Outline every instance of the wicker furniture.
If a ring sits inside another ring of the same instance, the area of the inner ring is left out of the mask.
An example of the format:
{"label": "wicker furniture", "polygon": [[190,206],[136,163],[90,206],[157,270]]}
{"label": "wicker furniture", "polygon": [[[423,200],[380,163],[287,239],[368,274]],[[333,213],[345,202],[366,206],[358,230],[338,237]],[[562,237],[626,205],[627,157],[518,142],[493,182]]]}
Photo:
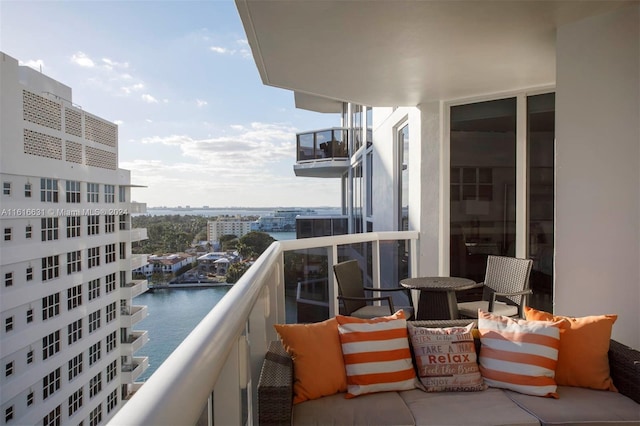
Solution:
{"label": "wicker furniture", "polygon": [[467,290],[481,285],[467,278],[451,277],[418,277],[404,279],[400,281],[400,285],[406,288],[420,291],[419,298],[418,309],[416,316],[416,320],[435,320],[458,319],[458,311],[456,295],[456,291]]}
{"label": "wicker furniture", "polygon": [[[610,373],[619,393],[567,387],[559,391],[561,396],[559,400],[529,396],[492,388],[481,392],[446,392],[428,393],[417,390],[401,392],[386,392],[345,400],[343,393],[293,405],[293,367],[291,359],[279,341],[272,342],[264,361],[258,385],[258,403],[259,425],[324,424],[326,419],[309,418],[309,409],[305,405],[319,404],[315,409],[328,416],[335,415],[337,419],[335,424],[361,424],[357,421],[344,421],[348,418],[361,418],[362,411],[367,411],[370,418],[378,410],[386,410],[375,424],[411,424],[406,421],[407,406],[415,418],[412,424],[445,424],[433,417],[421,418],[426,413],[430,416],[443,415],[448,424],[507,424],[505,406],[512,416],[519,411],[530,420],[525,424],[564,424],[571,425],[588,423],[607,424],[627,424],[640,425],[640,353],[611,339],[609,354]],[[394,422],[389,420],[388,409],[379,401],[387,396],[392,404],[400,401],[404,408],[402,420],[399,413]],[[440,327],[467,325],[468,320],[448,321],[412,321],[415,326]],[[469,421],[469,416],[487,414],[496,416],[485,418],[479,417],[477,421]],[[558,410],[562,413],[559,421],[556,417]],[[592,423],[589,416],[598,416]],[[476,339],[476,347],[480,345],[479,339]],[[566,410],[562,404],[569,405]]]}
{"label": "wicker furniture", "polygon": [[[395,288],[380,288],[364,287],[362,273],[358,264],[357,260],[349,260],[337,264],[333,266],[340,293],[338,299],[343,302],[344,314],[361,318],[371,318],[393,314],[396,310],[391,296],[367,297],[364,290],[376,293],[402,292],[407,293],[409,291],[401,287]],[[413,317],[413,307],[401,307],[405,313],[405,317],[409,319]],[[367,302],[374,302],[377,301],[382,301],[386,303],[382,305],[376,305]],[[407,294],[410,303],[411,301],[411,295]]]}
{"label": "wicker furniture", "polygon": [[529,281],[533,261],[529,259],[521,259],[510,257],[489,255],[487,259],[487,265],[485,277],[483,284],[483,293],[482,300],[458,303],[458,310],[461,317],[468,318],[477,318],[478,309],[498,315],[523,318],[523,309],[526,302],[526,296],[530,294]]}

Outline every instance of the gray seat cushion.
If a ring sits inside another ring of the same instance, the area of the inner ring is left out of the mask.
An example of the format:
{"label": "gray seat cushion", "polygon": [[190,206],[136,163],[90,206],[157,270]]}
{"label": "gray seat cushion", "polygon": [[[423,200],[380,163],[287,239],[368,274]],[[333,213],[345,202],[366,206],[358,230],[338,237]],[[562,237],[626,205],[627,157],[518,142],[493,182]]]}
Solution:
{"label": "gray seat cushion", "polygon": [[437,392],[427,393],[420,390],[403,391],[399,393],[411,411],[414,417],[416,425],[437,425],[441,426],[456,425],[465,426],[472,425],[477,426],[522,425],[540,425],[538,419],[525,411],[507,397],[503,391],[499,389],[491,388],[484,391],[472,392]]}
{"label": "gray seat cushion", "polygon": [[640,425],[640,404],[619,393],[615,392],[588,389],[575,387],[559,386],[557,391],[559,399],[535,397],[505,390],[506,395],[517,404],[540,419],[541,425],[626,425]]}
{"label": "gray seat cushion", "polygon": [[338,394],[296,404],[293,408],[293,425],[315,425],[319,426],[332,425],[378,425],[411,426],[415,425],[413,417],[407,406],[397,392],[383,392],[372,394],[364,395],[349,399],[345,399],[345,393]]}

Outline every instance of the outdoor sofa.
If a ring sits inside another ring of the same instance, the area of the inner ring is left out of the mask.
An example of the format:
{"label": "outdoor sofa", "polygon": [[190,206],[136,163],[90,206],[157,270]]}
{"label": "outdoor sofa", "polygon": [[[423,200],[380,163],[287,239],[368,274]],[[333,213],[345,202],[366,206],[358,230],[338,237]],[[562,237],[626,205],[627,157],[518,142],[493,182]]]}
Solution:
{"label": "outdoor sofa", "polygon": [[[529,395],[509,390],[490,387],[483,391],[467,392],[426,392],[420,389],[371,393],[347,399],[342,392],[294,404],[294,368],[292,359],[279,339],[271,343],[264,360],[258,387],[259,424],[263,425],[498,425],[640,425],[640,352],[630,348],[614,340],[610,340],[608,355],[610,377],[617,391],[591,389],[572,386],[557,386],[557,399]],[[453,320],[449,321],[406,321],[407,327],[461,327],[469,324],[470,320]],[[481,348],[480,338],[475,332],[473,341],[477,355]],[[416,358],[412,347],[413,362],[415,366]],[[574,359],[578,364],[584,360]]]}

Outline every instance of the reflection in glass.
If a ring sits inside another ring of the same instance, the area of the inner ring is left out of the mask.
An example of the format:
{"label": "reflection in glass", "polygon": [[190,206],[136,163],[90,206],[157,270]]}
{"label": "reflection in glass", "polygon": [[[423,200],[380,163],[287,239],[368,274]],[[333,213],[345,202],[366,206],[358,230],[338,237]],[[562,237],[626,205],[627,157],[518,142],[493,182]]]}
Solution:
{"label": "reflection in glass", "polygon": [[505,99],[451,107],[450,120],[450,150],[451,154],[450,203],[450,275],[465,277],[479,282],[483,280],[486,267],[486,259],[489,254],[515,256],[516,180],[516,98]]}
{"label": "reflection in glass", "polygon": [[408,166],[409,152],[409,126],[405,124],[398,132],[398,146],[400,178],[399,177],[400,202],[398,215],[399,221],[398,226],[398,230],[403,231],[408,230],[409,226],[408,210],[409,198],[409,170]]}

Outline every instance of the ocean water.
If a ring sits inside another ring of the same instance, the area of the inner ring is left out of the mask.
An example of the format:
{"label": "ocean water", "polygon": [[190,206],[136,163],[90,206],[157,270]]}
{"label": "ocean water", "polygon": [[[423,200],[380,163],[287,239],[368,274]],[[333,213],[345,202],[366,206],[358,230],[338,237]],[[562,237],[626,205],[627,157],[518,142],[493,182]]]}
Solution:
{"label": "ocean water", "polygon": [[149,357],[149,368],[136,380],[143,381],[149,378],[153,373],[209,312],[231,287],[223,287],[192,289],[162,289],[150,291],[138,296],[133,299],[134,305],[146,305],[148,309],[148,316],[134,326],[134,330],[148,330],[149,341],[135,355]]}

